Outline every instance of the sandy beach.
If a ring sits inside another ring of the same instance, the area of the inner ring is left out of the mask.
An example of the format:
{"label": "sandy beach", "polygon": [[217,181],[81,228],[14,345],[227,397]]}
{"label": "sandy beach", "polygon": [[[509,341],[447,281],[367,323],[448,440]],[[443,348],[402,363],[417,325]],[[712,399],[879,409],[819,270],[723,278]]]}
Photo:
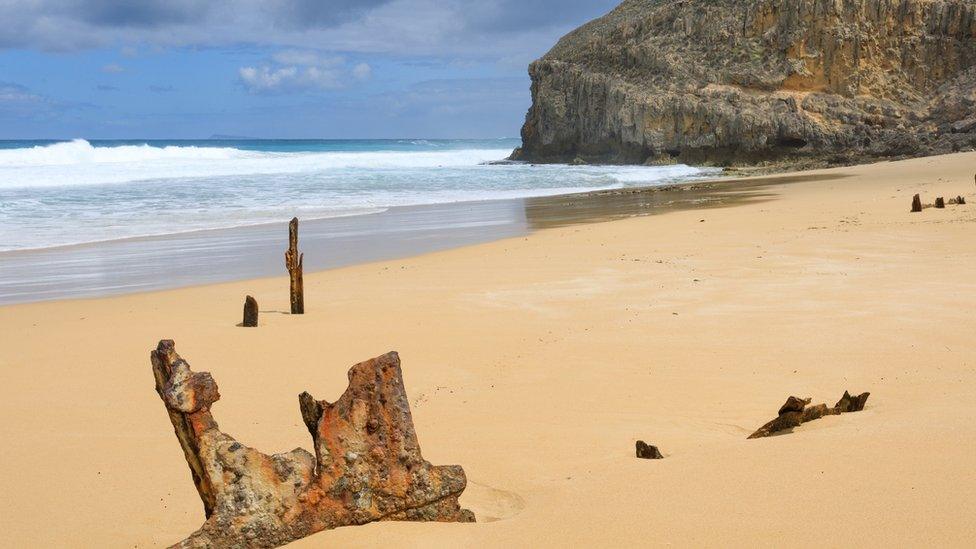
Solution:
{"label": "sandy beach", "polygon": [[[153,388],[148,352],[168,337],[196,371],[211,371],[223,395],[212,410],[223,431],[268,454],[310,445],[295,397],[303,390],[332,401],[344,390],[350,365],[395,349],[401,356],[406,387],[424,457],[434,464],[461,464],[470,482],[460,502],[477,514],[477,524],[385,522],[327,531],[294,543],[298,547],[817,546],[972,546],[976,541],[976,426],[967,412],[976,402],[976,152],[811,172],[803,180],[764,186],[762,200],[607,221],[542,228],[523,236],[404,258],[305,274],[305,316],[288,315],[287,275],[157,292],[0,306],[0,460],[0,522],[6,547],[156,547],[178,542],[201,525],[204,513],[166,413]],[[844,391],[872,393],[864,411],[819,419],[783,436],[746,440],[791,394],[832,405]],[[238,328],[244,294],[256,296],[262,312],[259,329]],[[908,213],[915,192],[926,202],[963,195],[970,204]],[[633,456],[637,438],[658,445],[666,459],[641,461]]]}

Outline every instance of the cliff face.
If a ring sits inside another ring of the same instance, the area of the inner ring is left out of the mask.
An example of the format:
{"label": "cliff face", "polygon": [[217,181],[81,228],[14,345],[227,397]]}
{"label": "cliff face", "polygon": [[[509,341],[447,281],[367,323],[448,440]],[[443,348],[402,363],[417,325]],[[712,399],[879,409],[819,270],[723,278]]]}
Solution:
{"label": "cliff face", "polygon": [[563,37],[549,53],[529,66],[533,101],[522,130],[523,146],[512,158],[536,161],[666,162],[748,164],[771,160],[841,163],[876,158],[942,153],[976,146],[976,0],[626,0],[610,13]]}

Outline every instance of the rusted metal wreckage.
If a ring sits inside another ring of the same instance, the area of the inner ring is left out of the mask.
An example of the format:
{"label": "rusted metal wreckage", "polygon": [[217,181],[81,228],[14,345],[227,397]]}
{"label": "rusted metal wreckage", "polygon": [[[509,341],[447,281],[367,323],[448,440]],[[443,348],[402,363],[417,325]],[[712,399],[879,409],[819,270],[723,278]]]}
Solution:
{"label": "rusted metal wreckage", "polygon": [[204,506],[206,519],[202,527],[174,547],[275,547],[326,529],[383,520],[474,522],[473,512],[460,508],[458,497],[466,487],[466,476],[460,465],[434,466],[423,459],[405,393],[398,355],[394,352],[354,365],[349,371],[349,387],[335,403],[316,400],[306,391],[299,396],[301,415],[313,438],[314,454],[300,448],[284,453],[268,455],[242,444],[220,430],[209,409],[220,397],[216,383],[208,372],[195,372],[176,352],[173,340],[163,340],[150,355],[157,390],[166,408]]}

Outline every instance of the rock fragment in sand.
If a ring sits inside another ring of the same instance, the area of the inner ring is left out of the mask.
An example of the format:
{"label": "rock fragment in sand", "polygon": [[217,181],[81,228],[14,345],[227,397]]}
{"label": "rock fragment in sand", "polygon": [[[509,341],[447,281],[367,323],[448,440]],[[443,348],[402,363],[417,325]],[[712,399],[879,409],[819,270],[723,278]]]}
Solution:
{"label": "rock fragment in sand", "polygon": [[662,459],[663,456],[656,446],[650,445],[640,439],[636,443],[636,457],[643,459]]}
{"label": "rock fragment in sand", "polygon": [[949,201],[950,204],[962,205],[966,204],[965,198],[960,195],[959,195],[955,198],[950,198]]}
{"label": "rock fragment in sand", "polygon": [[317,401],[306,392],[299,396],[301,415],[313,438],[315,455],[301,448],[271,456],[245,446],[220,430],[209,409],[220,397],[214,380],[207,372],[196,372],[176,353],[173,341],[163,339],[151,355],[156,388],[165,405],[204,506],[206,520],[200,528],[174,547],[276,547],[326,529],[381,520],[472,522],[475,515],[459,506],[458,499],[467,482],[461,466],[433,466],[422,458],[404,389],[398,355],[392,352],[351,367],[348,388],[336,402]]}
{"label": "rock fragment in sand", "polygon": [[916,212],[922,212],[922,205],[921,200],[919,194],[915,194],[912,201],[911,212],[915,213]]}
{"label": "rock fragment in sand", "polygon": [[835,405],[834,409],[838,411],[837,413],[854,412],[863,410],[870,393],[866,392],[856,396],[851,395],[846,390],[842,397]]}
{"label": "rock fragment in sand", "polygon": [[846,390],[844,394],[834,407],[827,407],[825,403],[809,406],[810,398],[802,399],[791,395],[780,409],[776,418],[764,425],[748,437],[749,439],[767,437],[793,428],[803,423],[817,419],[827,415],[837,415],[842,413],[862,411],[870,393],[866,392],[856,396],[851,395]]}
{"label": "rock fragment in sand", "polygon": [[801,399],[794,396],[790,396],[778,412],[778,416],[788,412],[802,412],[805,406],[811,402],[811,398]]}
{"label": "rock fragment in sand", "polygon": [[945,208],[945,202],[943,197],[937,197],[935,200],[934,207],[940,209]]}
{"label": "rock fragment in sand", "polygon": [[252,296],[248,295],[245,299],[243,314],[243,318],[242,327],[258,327],[258,316],[259,312],[256,300]]}

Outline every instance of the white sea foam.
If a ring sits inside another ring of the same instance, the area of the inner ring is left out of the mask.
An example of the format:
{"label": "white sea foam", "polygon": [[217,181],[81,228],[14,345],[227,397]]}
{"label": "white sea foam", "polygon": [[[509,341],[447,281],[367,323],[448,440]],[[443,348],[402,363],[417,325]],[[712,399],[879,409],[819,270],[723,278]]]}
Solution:
{"label": "white sea foam", "polygon": [[511,143],[420,142],[407,144],[357,143],[362,150],[280,152],[186,145],[155,146],[147,145],[94,146],[83,140],[0,151],[0,251],[42,247],[282,221],[297,215],[306,218],[364,214],[398,206],[538,196],[640,185],[666,184],[711,173],[688,166],[585,166],[509,164],[484,164],[507,156]]}
{"label": "white sea foam", "polygon": [[77,139],[72,141],[14,149],[0,149],[0,169],[7,167],[16,168],[25,168],[39,166],[69,166],[166,160],[174,161],[203,159],[212,160],[230,159],[243,156],[239,150],[231,148],[184,146],[173,146],[157,147],[146,144],[140,145],[125,145],[110,147],[94,147],[85,139]]}
{"label": "white sea foam", "polygon": [[222,147],[127,145],[104,147],[95,147],[85,140],[78,140],[28,148],[0,150],[0,188],[112,184],[178,178],[200,178],[217,176],[289,174],[356,168],[385,169],[450,167],[471,166],[505,157],[507,149],[474,149],[431,151],[393,151],[277,152],[253,151]]}

